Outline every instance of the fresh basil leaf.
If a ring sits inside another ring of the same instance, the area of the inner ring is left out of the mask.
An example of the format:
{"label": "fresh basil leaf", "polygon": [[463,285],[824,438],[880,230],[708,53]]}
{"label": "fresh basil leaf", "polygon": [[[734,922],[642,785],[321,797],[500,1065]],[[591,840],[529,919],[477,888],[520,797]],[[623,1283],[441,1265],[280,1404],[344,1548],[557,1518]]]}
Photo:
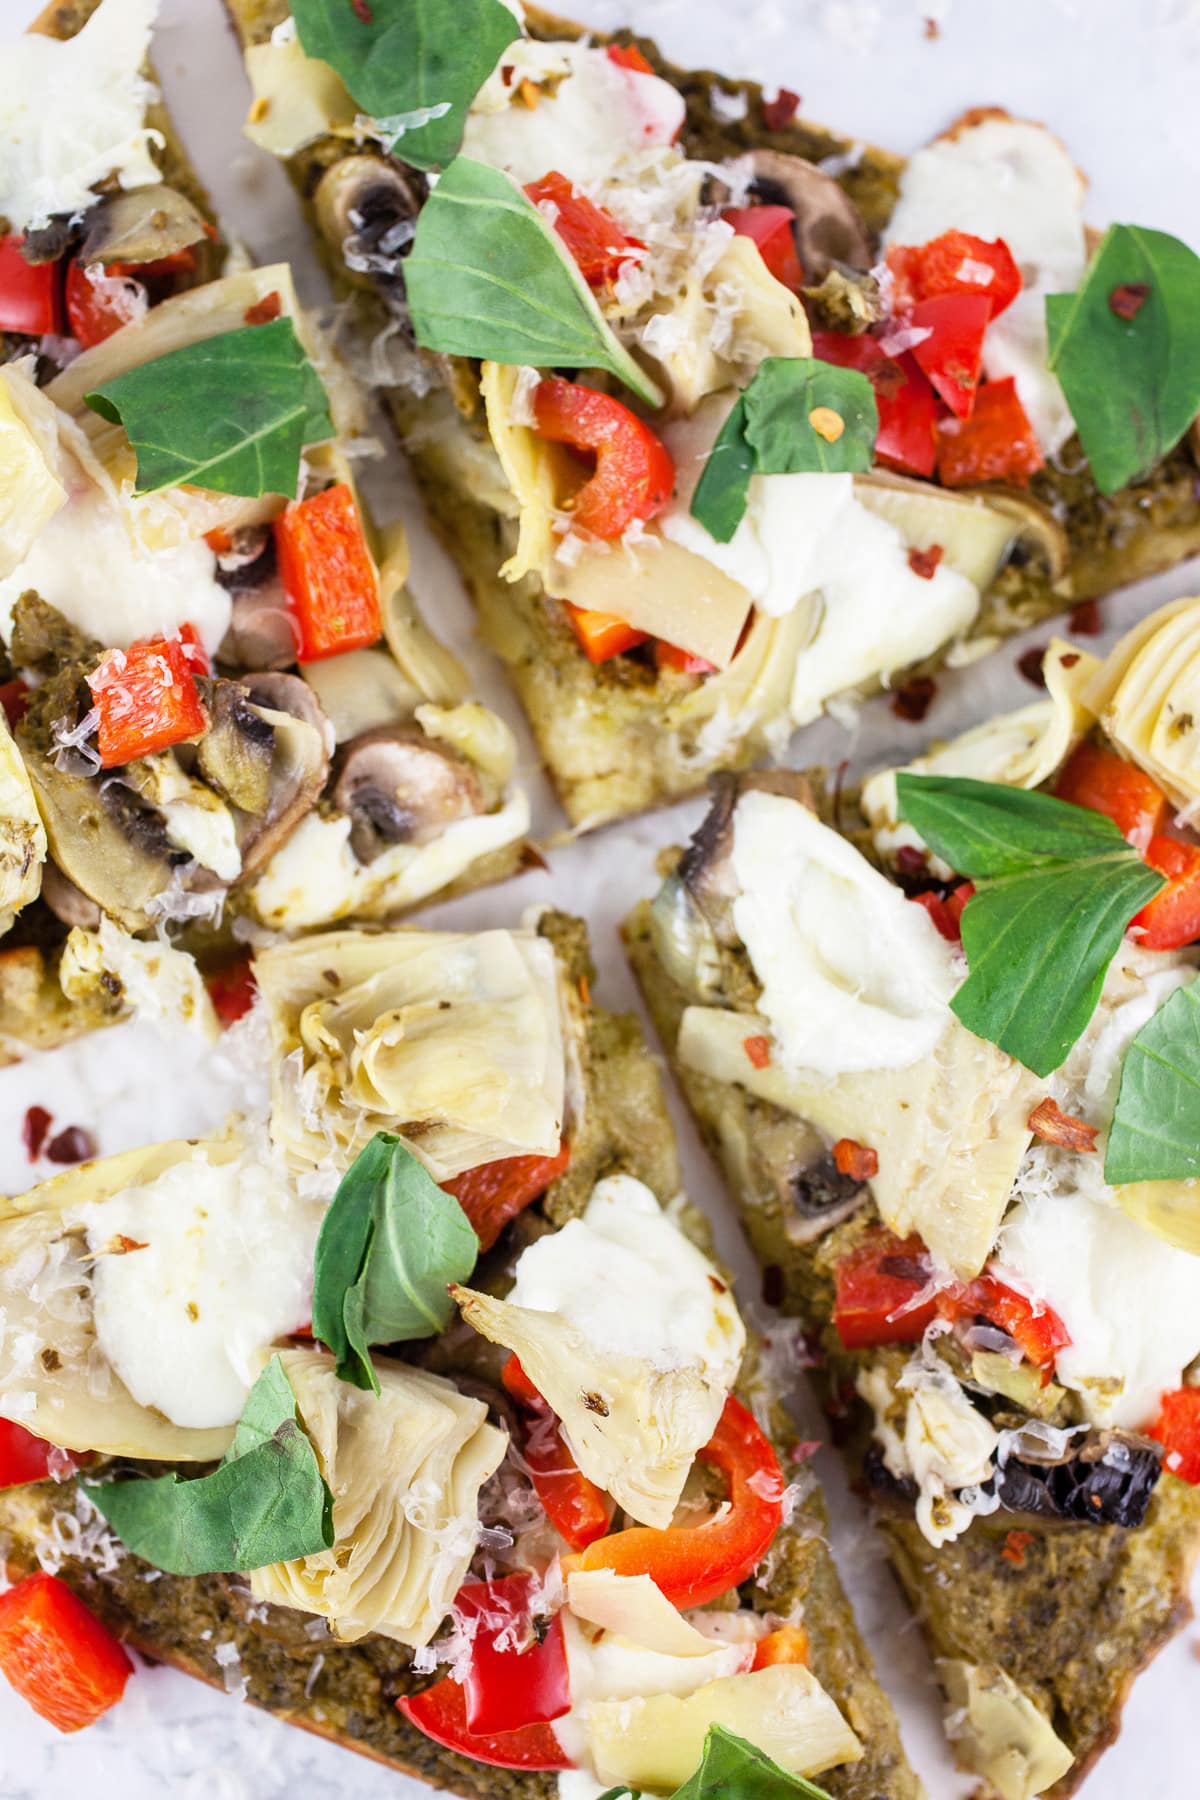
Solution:
{"label": "fresh basil leaf", "polygon": [[601,368],[616,376],[649,405],[661,405],[663,394],[611,332],[577,266],[541,213],[506,175],[461,155],[448,167],[421,208],[405,272],[407,298],[417,343],[434,351],[539,368]]}
{"label": "fresh basil leaf", "polygon": [[[744,513],[751,475],[861,471],[870,468],[878,425],[877,403],[869,380],[861,372],[841,368],[810,358],[768,358],[762,363],[731,412],[710,453],[692,499],[691,511],[717,542],[730,542]],[[830,414],[842,423],[841,433],[832,440],[814,425],[813,415]]]}
{"label": "fresh basil leaf", "polygon": [[1048,364],[1061,383],[1099,490],[1110,494],[1145,474],[1175,446],[1200,408],[1200,256],[1169,234],[1136,226],[1110,226],[1076,293],[1047,296]]}
{"label": "fresh basil leaf", "polygon": [[912,824],[935,853],[977,886],[962,915],[962,937],[970,974],[950,1004],[962,1023],[977,1036],[994,1043],[1042,1077],[1059,1067],[1093,1015],[1110,963],[1133,916],[1163,887],[1163,878],[1145,865],[1108,817],[1039,793],[969,779],[900,773],[897,777],[898,815]]}
{"label": "fresh basil leaf", "polygon": [[175,1473],[149,1480],[139,1478],[106,1482],[81,1481],[80,1485],[129,1551],[167,1573],[185,1575],[246,1571],[318,1553],[334,1544],[333,1497],[321,1474],[314,1449],[299,1420],[295,1397],[279,1357],[273,1357],[251,1390],[231,1448],[218,1468],[207,1476],[181,1481]]}
{"label": "fresh basil leaf", "polygon": [[521,35],[517,19],[499,0],[419,0],[367,0],[357,7],[352,0],[291,0],[301,47],[333,68],[359,107],[383,125],[404,121],[397,135],[402,159],[420,168],[440,168],[458,152],[469,106],[506,48]]}
{"label": "fresh basil leaf", "polygon": [[430,1337],[444,1329],[455,1311],[446,1286],[469,1279],[479,1254],[479,1240],[457,1200],[438,1186],[424,1167],[395,1135],[381,1132],[373,1137],[342,1179],[322,1226],[315,1254],[313,1332],[337,1358],[337,1376],[356,1386],[380,1391],[368,1347]]}
{"label": "fresh basil leaf", "polygon": [[1193,985],[1174,991],[1131,1042],[1124,1061],[1115,1112],[1108,1135],[1104,1169],[1105,1180],[1114,1186],[1145,1181],[1185,1179],[1200,1176],[1200,991]]}
{"label": "fresh basil leaf", "polygon": [[188,484],[245,497],[296,494],[302,448],[334,436],[326,394],[296,335],[291,319],[284,317],[262,325],[241,328],[181,348],[117,375],[85,396],[86,403],[106,419],[122,425],[137,455],[137,493]]}
{"label": "fresh basil leaf", "polygon": [[789,1774],[757,1747],[720,1725],[711,1725],[707,1734],[701,1763],[693,1776],[677,1790],[673,1800],[830,1800],[826,1792],[802,1776]]}

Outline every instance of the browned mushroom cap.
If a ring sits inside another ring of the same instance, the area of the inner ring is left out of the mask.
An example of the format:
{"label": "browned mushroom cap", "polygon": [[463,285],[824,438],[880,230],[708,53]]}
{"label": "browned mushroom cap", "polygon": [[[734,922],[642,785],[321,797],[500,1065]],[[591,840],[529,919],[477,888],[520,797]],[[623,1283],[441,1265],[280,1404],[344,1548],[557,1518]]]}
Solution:
{"label": "browned mushroom cap", "polygon": [[79,254],[83,263],[152,263],[207,240],[206,221],[192,202],[170,187],[158,184],[149,187],[120,192],[107,197],[88,213],[87,228]]}
{"label": "browned mushroom cap", "polygon": [[102,914],[99,904],[84,892],[60,870],[52,860],[48,859],[43,868],[41,896],[51,912],[63,923],[70,927],[97,928],[101,922]]}
{"label": "browned mushroom cap", "polygon": [[267,726],[273,735],[266,805],[261,813],[235,812],[242,868],[239,880],[243,882],[260,870],[288,839],[319,798],[329,771],[329,745],[331,738],[328,722],[311,689],[299,677],[276,673],[253,675],[243,684],[252,702],[245,710],[256,719],[256,732]]}
{"label": "browned mushroom cap", "polygon": [[834,178],[803,158],[769,149],[758,149],[750,152],[754,191],[766,203],[788,205],[795,215],[797,248],[806,284],[819,284],[835,262],[865,271],[874,261],[870,236],[856,207]]}
{"label": "browned mushroom cap", "polygon": [[483,812],[485,802],[475,770],[451,749],[427,738],[413,726],[381,726],[360,735],[343,750],[333,792],[334,805],[351,818],[350,846],[361,863],[368,863],[394,844],[426,844],[453,821]]}
{"label": "browned mushroom cap", "polygon": [[753,789],[794,799],[815,812],[816,806],[811,782],[805,773],[785,769],[765,770],[736,775],[719,775],[712,780],[713,804],[691,839],[677,867],[677,875],[686,886],[719,943],[727,946],[738,942],[732,916],[732,906],[738,891],[731,864],[734,810],[742,794]]}
{"label": "browned mushroom cap", "polygon": [[367,286],[397,276],[400,257],[411,241],[421,197],[412,180],[393,163],[380,155],[358,154],[342,158],[328,168],[315,191],[314,204],[319,229],[332,250],[343,260],[352,277]]}

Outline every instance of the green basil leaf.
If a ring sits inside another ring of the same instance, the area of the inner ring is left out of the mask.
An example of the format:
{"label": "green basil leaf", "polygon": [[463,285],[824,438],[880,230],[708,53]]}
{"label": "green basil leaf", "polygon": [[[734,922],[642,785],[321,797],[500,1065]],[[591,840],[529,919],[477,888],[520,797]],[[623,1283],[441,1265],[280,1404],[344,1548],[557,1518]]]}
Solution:
{"label": "green basil leaf", "polygon": [[[1200,408],[1200,256],[1169,234],[1136,226],[1114,225],[1108,230],[1076,293],[1046,296],[1049,364],[1061,383],[1099,490],[1109,494],[1144,475],[1175,446]],[[1134,314],[1123,318],[1110,302],[1122,288]]]}
{"label": "green basil leaf", "polygon": [[359,107],[386,128],[395,124],[400,153],[407,162],[421,168],[442,167],[458,152],[469,106],[505,51],[521,34],[516,18],[499,0],[413,0],[369,0],[357,7],[352,0],[291,0],[301,47],[333,68]]}
{"label": "green basil leaf", "polygon": [[291,319],[284,317],[259,326],[246,327],[188,345],[118,375],[85,396],[86,404],[111,422],[122,425],[137,455],[137,493],[187,484],[245,497],[296,494],[302,449],[334,436],[326,394],[296,335]]}
{"label": "green basil leaf", "polygon": [[970,973],[950,1004],[962,1023],[977,1036],[994,1043],[1042,1077],[1059,1067],[1093,1015],[1110,963],[1132,918],[1164,885],[1162,877],[1147,867],[1108,817],[1038,793],[970,779],[898,774],[898,809],[939,857],[977,886],[962,915],[962,935]]}
{"label": "green basil leaf", "polygon": [[[730,542],[744,513],[751,475],[864,471],[871,466],[878,427],[877,403],[869,380],[861,372],[836,367],[811,358],[768,358],[762,363],[731,412],[710,453],[692,498],[691,511],[717,542]],[[843,421],[843,431],[830,442],[810,422],[816,409],[832,411]]]}
{"label": "green basil leaf", "polygon": [[651,406],[661,405],[663,394],[611,332],[577,266],[541,213],[506,175],[461,155],[446,170],[421,208],[411,251],[405,263],[406,292],[417,343],[434,351],[539,368],[601,368],[614,375]]}
{"label": "green basil leaf", "polygon": [[693,1776],[677,1790],[673,1800],[830,1800],[826,1792],[802,1776],[789,1774],[757,1747],[720,1725],[711,1725],[707,1733],[701,1764]]}
{"label": "green basil leaf", "polygon": [[207,1476],[181,1481],[177,1475],[99,1482],[81,1480],[81,1486],[130,1552],[168,1573],[186,1575],[246,1571],[321,1552],[334,1544],[333,1497],[322,1476],[314,1449],[299,1420],[295,1397],[278,1356],[271,1359],[252,1389],[229,1452],[216,1470]]}
{"label": "green basil leaf", "polygon": [[1108,1135],[1104,1169],[1105,1180],[1112,1185],[1149,1181],[1185,1179],[1200,1176],[1200,990],[1194,985],[1175,990],[1131,1042],[1124,1061],[1115,1112]]}
{"label": "green basil leaf", "polygon": [[438,1186],[424,1167],[395,1135],[381,1132],[372,1138],[342,1179],[322,1226],[316,1249],[312,1321],[314,1333],[337,1358],[337,1375],[355,1386],[380,1391],[368,1347],[432,1337],[444,1329],[455,1311],[446,1286],[469,1279],[479,1254],[479,1241],[458,1201]]}

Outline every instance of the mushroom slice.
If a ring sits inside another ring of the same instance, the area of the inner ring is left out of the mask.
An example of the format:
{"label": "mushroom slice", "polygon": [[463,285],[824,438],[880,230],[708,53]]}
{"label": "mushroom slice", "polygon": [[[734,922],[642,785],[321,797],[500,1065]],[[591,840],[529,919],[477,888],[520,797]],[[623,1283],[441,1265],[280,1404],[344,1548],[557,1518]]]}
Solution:
{"label": "mushroom slice", "polygon": [[239,818],[239,846],[242,854],[242,881],[257,873],[292,834],[318,800],[329,771],[329,725],[311,689],[298,677],[280,674],[259,675],[246,685],[253,701],[247,709],[273,737],[267,803],[261,814],[243,812]]}
{"label": "mushroom slice", "polygon": [[209,694],[209,726],[196,748],[197,771],[220,796],[243,811],[261,817],[268,808],[275,743],[274,731],[264,718],[261,709],[252,705],[247,690],[235,682],[218,679],[212,682]]}
{"label": "mushroom slice", "polygon": [[420,199],[412,181],[394,163],[378,155],[360,154],[340,158],[329,167],[316,188],[314,203],[318,227],[332,250],[341,258],[352,279],[363,285],[396,280],[400,256],[412,241]]}
{"label": "mushroom slice", "polygon": [[836,180],[805,159],[766,148],[752,151],[748,159],[753,171],[753,188],[765,202],[790,206],[795,216],[798,255],[808,283],[820,283],[835,262],[863,270],[869,269],[874,259],[869,233],[857,208]]}
{"label": "mushroom slice", "polygon": [[168,186],[156,184],[147,188],[121,191],[106,198],[88,213],[89,225],[78,256],[81,263],[153,263],[208,239],[206,220],[190,200]]}
{"label": "mushroom slice", "polygon": [[80,928],[91,931],[99,927],[103,916],[100,907],[63,873],[53,861],[47,860],[43,870],[41,896],[54,916],[71,928]]}
{"label": "mushroom slice", "polygon": [[485,809],[479,778],[469,764],[445,745],[432,741],[414,726],[380,726],[360,735],[344,749],[333,793],[335,806],[352,819],[350,845],[360,862],[368,864],[393,844],[423,845],[440,834],[449,823],[478,814]]}
{"label": "mushroom slice", "polygon": [[712,780],[713,804],[685,849],[677,870],[678,878],[687,888],[719,944],[734,946],[740,941],[732,916],[732,905],[739,891],[731,861],[734,811],[743,793],[762,792],[793,800],[815,814],[818,809],[809,776],[801,772],[781,769],[751,772],[740,775],[721,774]]}

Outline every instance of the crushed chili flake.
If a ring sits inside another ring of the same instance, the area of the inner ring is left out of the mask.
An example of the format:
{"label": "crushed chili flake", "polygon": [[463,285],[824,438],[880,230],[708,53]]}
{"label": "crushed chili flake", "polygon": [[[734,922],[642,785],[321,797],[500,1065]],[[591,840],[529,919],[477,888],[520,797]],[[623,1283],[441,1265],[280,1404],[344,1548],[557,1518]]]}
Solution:
{"label": "crushed chili flake", "polygon": [[773,99],[764,101],[763,108],[764,121],[770,131],[781,131],[786,129],[792,124],[801,103],[801,95],[781,86]]}
{"label": "crushed chili flake", "polygon": [[1080,657],[1078,653],[1071,652],[1063,655],[1060,659],[1061,666],[1065,668],[1072,668],[1078,664]]}
{"label": "crushed chili flake", "polygon": [[934,543],[924,550],[910,548],[908,554],[908,563],[911,571],[920,578],[928,580],[932,579],[943,558],[943,546]]}
{"label": "crushed chili flake", "polygon": [[817,406],[811,410],[808,416],[809,422],[816,433],[825,441],[831,443],[835,442],[844,434],[845,424],[843,417],[832,408],[824,406]]}
{"label": "crushed chili flake", "polygon": [[15,731],[29,707],[32,691],[22,678],[17,677],[0,685],[0,708],[2,708],[10,730]]}
{"label": "crushed chili flake", "polygon": [[586,975],[581,975],[579,979],[578,988],[581,1000],[585,1007],[590,1007],[591,1003],[590,984]]}
{"label": "crushed chili flake", "polygon": [[141,1241],[125,1234],[117,1234],[115,1241],[117,1251],[121,1254],[129,1254],[149,1247],[147,1241]]}
{"label": "crushed chili flake", "polygon": [[49,1161],[66,1165],[79,1163],[93,1158],[97,1152],[95,1140],[89,1132],[78,1126],[69,1126],[52,1138],[46,1147],[45,1153]]}
{"label": "crushed chili flake", "polygon": [[278,291],[273,291],[249,307],[244,312],[244,323],[250,327],[274,321],[280,317],[282,312],[282,300]]}
{"label": "crushed chili flake", "polygon": [[1054,1099],[1047,1096],[1034,1107],[1027,1119],[1028,1128],[1044,1142],[1082,1152],[1095,1152],[1098,1129],[1077,1118],[1063,1112]]}
{"label": "crushed chili flake", "polygon": [[785,1281],[783,1267],[777,1264],[768,1264],[763,1266],[761,1276],[761,1295],[764,1304],[777,1309],[785,1295]]}
{"label": "crushed chili flake", "polygon": [[935,680],[929,676],[916,676],[907,681],[895,690],[891,700],[891,710],[898,717],[908,722],[919,723],[924,719],[935,697],[937,689]]}
{"label": "crushed chili flake", "polygon": [[1017,659],[1016,665],[1021,675],[1034,686],[1045,689],[1046,684],[1043,666],[1046,646],[1034,646],[1021,654]]}
{"label": "crushed chili flake", "polygon": [[941,28],[936,18],[927,14],[923,21],[923,30],[925,38],[930,41],[936,41],[941,36]]}
{"label": "crushed chili flake", "polygon": [[374,16],[368,0],[350,0],[351,7],[356,17],[360,22],[369,26],[374,24]]}
{"label": "crushed chili flake", "polygon": [[770,1065],[771,1059],[769,1039],[761,1035],[754,1035],[743,1039],[743,1048],[753,1067],[759,1070],[765,1069]]}
{"label": "crushed chili flake", "polygon": [[1068,622],[1070,631],[1078,635],[1091,636],[1097,635],[1104,629],[1098,600],[1089,599],[1082,602],[1071,611]]}
{"label": "crushed chili flake", "polygon": [[1016,1567],[1024,1566],[1026,1548],[1033,1542],[1034,1534],[1028,1531],[1012,1530],[1006,1534],[1004,1545],[1001,1551],[1001,1556]]}
{"label": "crushed chili flake", "polygon": [[52,1121],[52,1114],[46,1109],[38,1105],[32,1105],[26,1111],[22,1126],[22,1142],[30,1162],[35,1162],[40,1155]]}
{"label": "crushed chili flake", "polygon": [[270,109],[270,103],[266,96],[260,96],[255,97],[249,110],[248,123],[259,124],[267,117]]}
{"label": "crushed chili flake", "polygon": [[505,64],[500,67],[500,72],[502,83],[505,87],[511,87],[516,68],[511,64]]}
{"label": "crushed chili flake", "polygon": [[879,1166],[878,1154],[875,1150],[849,1138],[841,1138],[835,1142],[832,1153],[835,1166],[839,1173],[860,1181],[868,1180],[877,1175]]}
{"label": "crushed chili flake", "polygon": [[1116,317],[1124,321],[1133,321],[1151,294],[1150,283],[1139,282],[1121,284],[1113,288],[1109,295],[1109,308]]}
{"label": "crushed chili flake", "polygon": [[901,845],[896,852],[896,864],[900,873],[912,877],[918,877],[926,874],[928,851],[912,845]]}

